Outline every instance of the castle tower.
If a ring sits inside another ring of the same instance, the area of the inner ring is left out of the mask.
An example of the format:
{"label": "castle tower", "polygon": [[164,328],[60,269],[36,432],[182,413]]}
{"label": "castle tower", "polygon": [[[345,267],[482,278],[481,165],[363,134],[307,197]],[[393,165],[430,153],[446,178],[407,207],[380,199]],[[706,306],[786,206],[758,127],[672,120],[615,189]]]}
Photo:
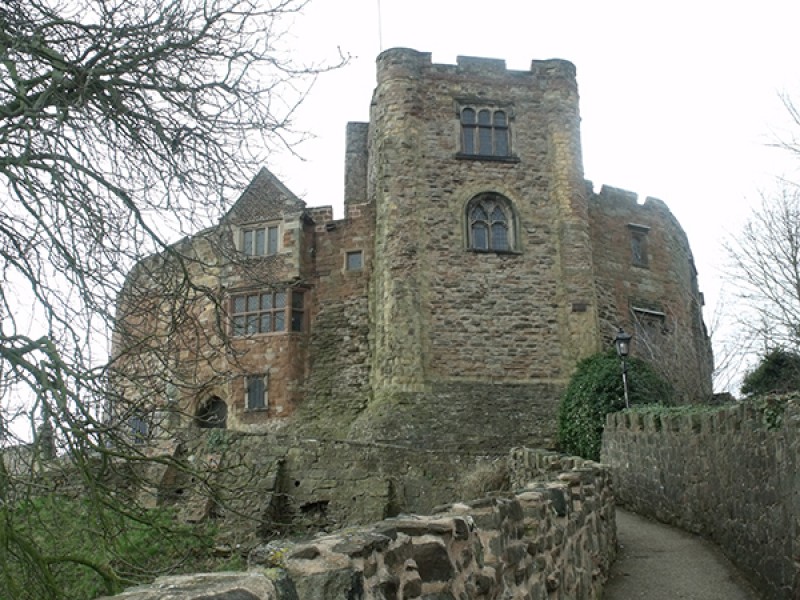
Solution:
{"label": "castle tower", "polygon": [[[597,195],[583,178],[578,92],[574,65],[564,60],[533,61],[527,71],[508,70],[503,60],[460,57],[455,65],[433,64],[429,53],[394,48],[379,55],[370,122],[349,124],[347,133],[344,219],[334,219],[332,207],[307,207],[268,172],[259,173],[219,226],[185,241],[186,248],[205,259],[191,275],[219,297],[197,299],[198,329],[198,348],[178,348],[178,367],[192,374],[191,386],[227,408],[226,425],[251,430],[279,429],[332,439],[389,441],[427,449],[503,452],[514,445],[553,446],[560,397],[580,359],[610,346],[619,325],[635,334],[634,352],[659,367],[676,389],[676,402],[700,402],[710,396],[712,360],[694,263],[685,233],[664,203],[650,198],[640,205],[634,194],[606,186]],[[154,269],[132,271],[130,289],[156,293],[157,260]],[[184,404],[205,415],[206,398],[194,393]],[[166,319],[151,327],[169,343],[172,326]],[[219,340],[229,339],[232,352],[220,352]],[[142,325],[134,319],[128,330],[139,332]]]}
{"label": "castle tower", "polygon": [[502,60],[459,57],[457,65],[433,65],[429,54],[405,49],[386,50],[378,59],[378,83],[373,102],[370,170],[377,215],[374,302],[375,334],[374,382],[379,388],[422,389],[434,381],[481,379],[515,383],[566,378],[578,357],[594,351],[594,295],[586,195],[581,161],[577,88],[574,66],[564,60],[534,61],[529,72],[509,71]]}
{"label": "castle tower", "polygon": [[406,401],[424,413],[426,404],[442,406],[441,390],[460,395],[459,407],[475,414],[462,394],[468,389],[482,409],[508,415],[547,413],[550,428],[558,397],[578,359],[598,350],[598,342],[587,201],[580,149],[578,98],[574,65],[562,60],[533,61],[529,71],[509,71],[502,60],[460,57],[456,65],[431,64],[431,54],[395,48],[379,55],[369,134],[368,194],[375,206],[376,228],[371,307],[374,350],[372,372],[375,401],[407,393]]}

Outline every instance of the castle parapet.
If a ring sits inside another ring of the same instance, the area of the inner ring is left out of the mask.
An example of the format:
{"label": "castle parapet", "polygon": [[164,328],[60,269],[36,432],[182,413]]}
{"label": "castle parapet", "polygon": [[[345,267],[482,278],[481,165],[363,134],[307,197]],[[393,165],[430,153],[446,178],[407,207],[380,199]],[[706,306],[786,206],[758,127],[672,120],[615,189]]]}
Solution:
{"label": "castle parapet", "polygon": [[392,48],[380,54],[377,60],[377,79],[379,84],[390,79],[397,78],[420,77],[426,70],[441,74],[464,77],[482,77],[504,79],[510,78],[521,79],[526,78],[532,81],[570,82],[571,87],[577,88],[575,65],[569,61],[561,59],[533,60],[528,71],[508,69],[505,60],[501,59],[467,56],[457,56],[456,65],[433,63],[431,53],[405,48]]}

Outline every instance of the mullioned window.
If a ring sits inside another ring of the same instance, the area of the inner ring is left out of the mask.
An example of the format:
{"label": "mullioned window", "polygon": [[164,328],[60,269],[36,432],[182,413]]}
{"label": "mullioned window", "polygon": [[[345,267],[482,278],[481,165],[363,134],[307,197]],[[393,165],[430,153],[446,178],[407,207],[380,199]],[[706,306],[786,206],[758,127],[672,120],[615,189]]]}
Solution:
{"label": "mullioned window", "polygon": [[271,225],[243,228],[241,231],[241,251],[247,256],[269,256],[277,254],[280,249],[280,227],[277,225]]}
{"label": "mullioned window", "polygon": [[286,332],[287,327],[293,332],[300,332],[304,330],[305,299],[303,290],[293,289],[291,290],[277,290],[255,291],[233,295],[231,299],[231,334],[235,337],[259,334]]}
{"label": "mullioned window", "polygon": [[460,111],[462,151],[462,155],[475,156],[506,157],[510,156],[510,140],[509,117],[505,110],[499,109],[464,107]]}
{"label": "mullioned window", "polygon": [[486,193],[475,197],[467,204],[467,226],[468,248],[477,251],[488,251],[503,252],[515,250],[514,215],[510,201],[502,195],[491,193]]}

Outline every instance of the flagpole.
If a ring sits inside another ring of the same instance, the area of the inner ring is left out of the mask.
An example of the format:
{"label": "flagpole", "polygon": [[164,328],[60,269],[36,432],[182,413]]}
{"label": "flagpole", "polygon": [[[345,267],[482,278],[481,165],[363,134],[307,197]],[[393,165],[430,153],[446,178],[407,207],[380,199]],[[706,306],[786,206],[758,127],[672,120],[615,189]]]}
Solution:
{"label": "flagpole", "polygon": [[382,32],[382,27],[381,4],[381,0],[377,0],[378,27],[379,45],[379,51],[381,52],[383,51]]}

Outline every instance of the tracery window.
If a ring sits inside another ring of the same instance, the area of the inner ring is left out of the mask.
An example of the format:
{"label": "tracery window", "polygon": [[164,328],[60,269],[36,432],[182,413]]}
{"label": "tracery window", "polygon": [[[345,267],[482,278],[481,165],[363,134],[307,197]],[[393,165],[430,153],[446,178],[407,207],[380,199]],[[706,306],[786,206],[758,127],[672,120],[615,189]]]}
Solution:
{"label": "tracery window", "polygon": [[469,249],[487,251],[510,251],[514,249],[514,217],[510,201],[499,194],[487,193],[475,197],[467,204],[468,245]]}
{"label": "tracery window", "polygon": [[510,156],[510,134],[508,113],[504,110],[484,108],[463,107],[460,114],[462,138],[462,153],[466,155],[504,157]]}

